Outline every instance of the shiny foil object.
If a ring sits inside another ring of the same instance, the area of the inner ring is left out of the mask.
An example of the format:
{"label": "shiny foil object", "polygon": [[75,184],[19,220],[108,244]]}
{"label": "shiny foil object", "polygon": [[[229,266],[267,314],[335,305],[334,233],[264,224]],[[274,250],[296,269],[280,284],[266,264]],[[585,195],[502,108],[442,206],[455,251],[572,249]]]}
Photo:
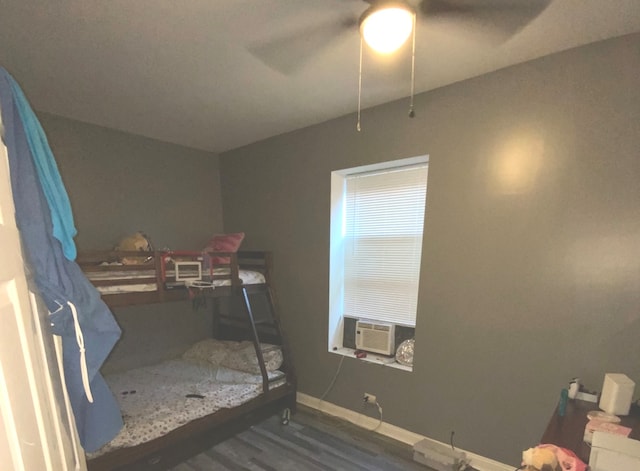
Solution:
{"label": "shiny foil object", "polygon": [[396,361],[400,364],[406,366],[412,366],[414,357],[414,349],[415,339],[410,339],[402,342],[397,349],[396,354]]}

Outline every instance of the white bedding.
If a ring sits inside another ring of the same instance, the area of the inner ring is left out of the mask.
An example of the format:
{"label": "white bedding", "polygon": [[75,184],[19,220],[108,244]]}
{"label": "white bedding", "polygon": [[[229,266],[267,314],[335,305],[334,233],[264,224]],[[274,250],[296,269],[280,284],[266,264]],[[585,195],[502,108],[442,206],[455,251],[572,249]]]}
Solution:
{"label": "white bedding", "polygon": [[[111,281],[155,278],[155,271],[152,269],[143,269],[132,271],[105,271],[87,272],[86,274],[89,280],[107,280]],[[114,284],[107,286],[97,286],[98,291],[103,294],[115,294],[137,292],[156,291],[158,286],[154,283],[121,284],[123,285]],[[243,284],[264,284],[266,281],[264,276],[261,272],[239,269],[239,277]],[[231,286],[231,279],[217,279],[213,281],[214,286]],[[226,268],[216,268],[213,272],[214,276],[222,276],[229,275],[230,270]],[[176,275],[172,272],[166,273],[169,278]]]}
{"label": "white bedding", "polygon": [[[106,381],[119,402],[125,425],[115,438],[96,452],[88,454],[89,459],[119,448],[133,446],[157,438],[186,423],[225,408],[237,407],[262,393],[262,380],[261,376],[220,367],[206,366],[197,362],[181,360],[170,360],[160,364],[105,376]],[[269,372],[269,377],[277,380],[270,384],[271,389],[284,384],[286,380],[282,371]],[[199,395],[204,397],[185,397],[189,394]]]}

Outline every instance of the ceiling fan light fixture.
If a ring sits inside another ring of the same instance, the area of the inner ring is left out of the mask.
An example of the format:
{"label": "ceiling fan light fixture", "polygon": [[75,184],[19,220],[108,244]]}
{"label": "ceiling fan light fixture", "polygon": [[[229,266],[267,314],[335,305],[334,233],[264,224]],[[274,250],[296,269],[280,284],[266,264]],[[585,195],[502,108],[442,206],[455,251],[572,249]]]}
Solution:
{"label": "ceiling fan light fixture", "polygon": [[413,29],[415,11],[408,4],[401,2],[384,2],[365,11],[360,20],[360,31],[364,40],[371,48],[380,53],[387,54],[394,52],[402,46],[410,35]]}

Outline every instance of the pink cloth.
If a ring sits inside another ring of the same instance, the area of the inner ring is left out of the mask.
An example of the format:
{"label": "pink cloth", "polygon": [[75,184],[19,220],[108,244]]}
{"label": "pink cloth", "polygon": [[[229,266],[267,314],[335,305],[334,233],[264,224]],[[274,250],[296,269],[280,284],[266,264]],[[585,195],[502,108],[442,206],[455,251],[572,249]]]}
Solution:
{"label": "pink cloth", "polygon": [[[219,252],[230,252],[234,253],[237,252],[245,236],[244,231],[239,233],[235,233],[214,235],[208,244],[205,250],[213,250]],[[226,264],[230,263],[230,257],[219,257],[215,256],[211,258],[211,263],[215,265],[218,264]]]}
{"label": "pink cloth", "polygon": [[536,448],[545,448],[550,449],[554,452],[559,463],[563,471],[587,471],[587,465],[577,457],[577,455],[573,451],[550,444],[541,444]]}

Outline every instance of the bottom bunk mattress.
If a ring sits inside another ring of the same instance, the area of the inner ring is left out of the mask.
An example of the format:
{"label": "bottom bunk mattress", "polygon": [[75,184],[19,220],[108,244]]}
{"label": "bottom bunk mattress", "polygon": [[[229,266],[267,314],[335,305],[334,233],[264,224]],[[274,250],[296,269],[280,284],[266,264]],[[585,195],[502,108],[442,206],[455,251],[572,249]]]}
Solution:
{"label": "bottom bunk mattress", "polygon": [[[194,420],[225,408],[234,408],[262,394],[262,376],[253,372],[241,371],[194,358],[193,347],[185,358],[166,361],[159,364],[104,376],[119,403],[125,425],[118,435],[111,441],[95,452],[86,454],[89,459],[94,458],[116,449],[133,446],[152,440]],[[281,371],[271,368],[268,372],[271,390],[286,383],[286,377]],[[242,344],[231,346],[233,352],[247,351],[252,345]],[[230,357],[237,359],[238,355],[234,354]],[[250,365],[250,370],[256,365]]]}

